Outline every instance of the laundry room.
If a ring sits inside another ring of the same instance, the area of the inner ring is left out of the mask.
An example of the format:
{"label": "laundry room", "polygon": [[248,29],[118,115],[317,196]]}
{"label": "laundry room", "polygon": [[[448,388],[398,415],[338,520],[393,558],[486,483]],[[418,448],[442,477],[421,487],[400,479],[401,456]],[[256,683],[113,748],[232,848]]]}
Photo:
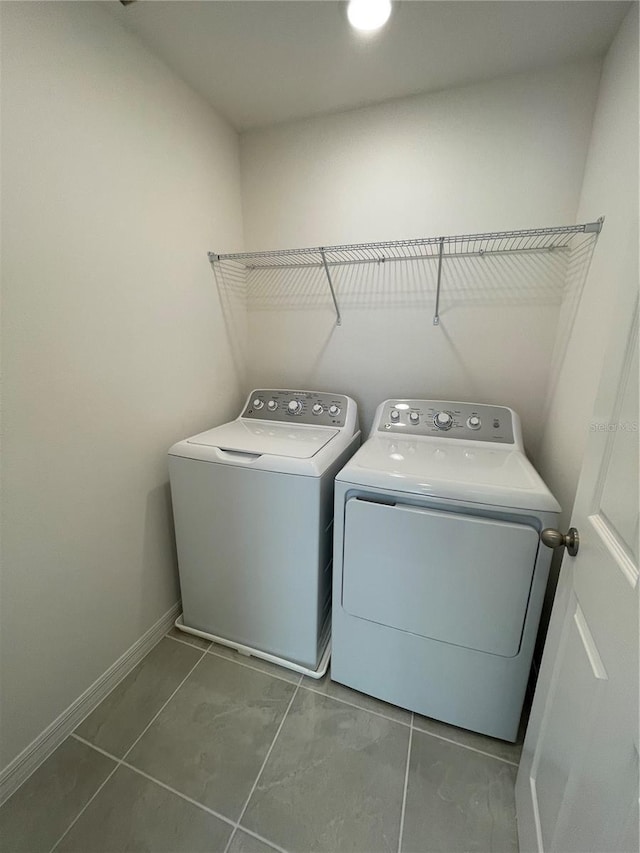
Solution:
{"label": "laundry room", "polygon": [[[219,851],[223,853],[638,850],[638,3],[625,0],[351,0],[223,0],[0,0],[2,244],[0,670],[0,847],[5,851]],[[356,19],[381,5],[384,22]]]}

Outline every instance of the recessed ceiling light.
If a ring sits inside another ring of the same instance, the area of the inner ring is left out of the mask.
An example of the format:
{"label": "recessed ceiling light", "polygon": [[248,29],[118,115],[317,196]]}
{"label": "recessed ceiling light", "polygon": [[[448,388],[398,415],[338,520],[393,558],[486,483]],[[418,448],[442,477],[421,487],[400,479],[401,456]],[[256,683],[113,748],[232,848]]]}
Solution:
{"label": "recessed ceiling light", "polygon": [[376,30],[383,26],[389,18],[391,11],[391,0],[350,0],[347,11],[349,21],[354,28],[364,31],[371,31]]}

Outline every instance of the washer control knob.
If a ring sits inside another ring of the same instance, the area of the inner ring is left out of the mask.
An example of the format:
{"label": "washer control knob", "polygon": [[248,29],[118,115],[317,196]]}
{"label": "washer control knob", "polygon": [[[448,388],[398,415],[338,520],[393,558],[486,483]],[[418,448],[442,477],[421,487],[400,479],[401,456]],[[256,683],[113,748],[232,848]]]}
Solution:
{"label": "washer control knob", "polygon": [[291,400],[288,404],[288,412],[295,415],[300,413],[303,405],[301,401],[297,400]]}
{"label": "washer control knob", "polygon": [[467,423],[467,427],[473,430],[480,429],[481,425],[481,419],[477,416],[472,415],[468,418]]}
{"label": "washer control knob", "polygon": [[390,417],[392,421],[398,421],[400,418],[400,414],[399,410],[396,409],[392,409],[390,413]]}
{"label": "washer control knob", "polygon": [[436,414],[434,418],[434,423],[437,428],[442,430],[446,430],[450,429],[453,423],[453,418],[448,412],[442,411]]}
{"label": "washer control knob", "polygon": [[413,424],[418,424],[420,419],[420,416],[418,412],[410,412],[409,417],[410,422]]}
{"label": "washer control knob", "polygon": [[314,415],[318,415],[322,414],[324,410],[322,405],[319,403],[317,403],[313,405],[312,411]]}
{"label": "washer control knob", "polygon": [[275,411],[278,407],[278,405],[277,401],[273,400],[269,400],[267,404],[267,408],[271,411]]}
{"label": "washer control knob", "polygon": [[335,417],[339,415],[341,411],[340,407],[334,404],[329,407],[328,411],[330,415]]}
{"label": "washer control knob", "polygon": [[264,404],[263,400],[259,398],[255,398],[252,402],[253,408],[257,410],[261,409],[264,405]]}

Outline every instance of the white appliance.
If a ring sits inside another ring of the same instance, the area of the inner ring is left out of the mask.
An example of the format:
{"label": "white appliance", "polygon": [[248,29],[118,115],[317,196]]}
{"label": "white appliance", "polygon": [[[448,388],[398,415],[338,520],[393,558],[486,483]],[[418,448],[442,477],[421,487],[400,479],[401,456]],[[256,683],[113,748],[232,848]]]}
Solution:
{"label": "white appliance", "polygon": [[169,450],[169,466],[183,611],[176,623],[177,628],[319,678],[325,673],[330,652],[331,575],[334,476],[360,444],[356,403],[342,394],[270,389],[252,391],[238,419],[177,443]]}
{"label": "white appliance", "polygon": [[525,455],[518,415],[509,408],[458,402],[407,399],[386,401],[378,407],[371,435],[336,478],[335,501],[332,679],[358,690],[433,718],[510,741],[516,740],[552,552],[538,541],[542,528],[555,527],[560,507]]}

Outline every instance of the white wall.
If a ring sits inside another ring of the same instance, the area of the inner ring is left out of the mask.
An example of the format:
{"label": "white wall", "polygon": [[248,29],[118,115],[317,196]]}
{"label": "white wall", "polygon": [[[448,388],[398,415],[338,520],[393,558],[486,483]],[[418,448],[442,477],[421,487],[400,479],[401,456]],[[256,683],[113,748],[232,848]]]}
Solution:
{"label": "white wall", "polygon": [[[243,208],[247,249],[283,248],[569,224],[575,220],[600,71],[598,60],[534,74],[521,75],[452,91],[400,100],[384,105],[248,133],[241,137]],[[441,327],[432,327],[434,267],[413,274],[370,271],[356,281],[351,273],[335,271],[339,295],[345,304],[344,326],[334,329],[328,292],[319,280],[302,283],[289,299],[277,281],[249,295],[250,384],[309,386],[351,393],[360,403],[367,425],[377,402],[391,395],[447,397],[513,405],[522,415],[528,447],[534,452],[542,430],[544,400],[562,290],[562,270],[522,258],[493,267],[466,269],[445,264]],[[585,215],[592,220],[601,212],[585,205]]]}
{"label": "white wall", "polygon": [[617,283],[634,271],[624,266],[628,246],[638,246],[638,5],[635,4],[625,19],[605,59],[578,210],[578,220],[596,213],[606,217],[566,343],[564,358],[554,379],[555,392],[552,399],[539,455],[539,467],[563,506],[565,525],[569,521],[587,438],[616,296]]}
{"label": "white wall", "polygon": [[2,3],[2,111],[3,365],[2,766],[6,765],[170,608],[178,596],[168,497],[166,450],[176,440],[232,415],[237,410],[239,383],[206,251],[219,245],[238,250],[242,243],[237,135],[97,3]]}
{"label": "white wall", "polygon": [[[638,4],[633,4],[605,58],[578,211],[578,219],[596,211],[606,217],[579,300],[571,300],[571,310],[559,331],[559,342],[565,351],[551,382],[553,390],[537,461],[541,473],[556,495],[563,509],[561,528],[568,528],[587,439],[606,346],[611,331],[611,319],[618,290],[624,281],[637,276],[639,180],[638,169],[638,73]],[[562,554],[554,556],[543,616],[543,635],[550,615]]]}

